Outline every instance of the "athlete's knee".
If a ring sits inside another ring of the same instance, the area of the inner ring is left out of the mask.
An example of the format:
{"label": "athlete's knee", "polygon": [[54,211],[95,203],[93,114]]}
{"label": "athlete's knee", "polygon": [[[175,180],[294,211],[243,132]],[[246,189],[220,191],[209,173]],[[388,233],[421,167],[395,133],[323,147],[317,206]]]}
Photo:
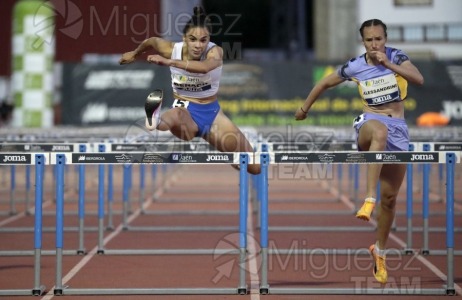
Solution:
{"label": "athlete's knee", "polygon": [[257,175],[261,173],[261,166],[257,164],[252,164],[248,165],[248,171],[250,174]]}
{"label": "athlete's knee", "polygon": [[397,200],[397,195],[394,193],[383,193],[382,192],[380,201],[382,209],[389,210],[391,211],[392,210],[395,208]]}
{"label": "athlete's knee", "polygon": [[[256,164],[251,164],[247,166],[247,172],[253,175],[257,175],[261,173],[261,169],[260,165]],[[240,165],[236,164],[234,164],[231,166],[237,170],[240,170]]]}

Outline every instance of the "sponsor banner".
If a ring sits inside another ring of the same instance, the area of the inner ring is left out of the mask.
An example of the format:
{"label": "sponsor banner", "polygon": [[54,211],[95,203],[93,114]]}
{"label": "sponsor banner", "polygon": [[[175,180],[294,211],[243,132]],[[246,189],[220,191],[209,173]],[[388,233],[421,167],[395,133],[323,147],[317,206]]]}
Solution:
{"label": "sponsor banner", "polygon": [[26,150],[24,148],[25,144],[17,144],[1,143],[0,146],[0,152],[26,152]]}
{"label": "sponsor banner", "polygon": [[[109,124],[133,124],[141,120],[143,124],[145,116],[144,107],[144,101],[153,88],[171,89],[170,78],[168,68],[147,64],[136,63],[122,66],[116,65],[101,65],[65,63],[63,67],[63,100],[62,120],[63,124],[86,125]],[[172,102],[171,93],[165,93],[166,97],[163,102],[163,107],[167,108]]]}
{"label": "sponsor banner", "polygon": [[[439,163],[439,152],[400,152],[398,153],[376,153],[375,156],[377,162],[382,162],[384,163],[391,162],[418,163]],[[374,153],[369,153],[372,154]]]}
{"label": "sponsor banner", "polygon": [[141,144],[111,144],[111,152],[120,152],[133,151],[137,152],[141,151],[158,152],[165,152],[174,151],[181,152],[179,151],[193,152],[216,151],[214,147],[207,143],[145,143]]}
{"label": "sponsor banner", "polygon": [[321,145],[317,145],[313,143],[273,143],[272,146],[272,151],[277,152],[301,151],[314,151],[323,146]]}
{"label": "sponsor banner", "polygon": [[72,163],[75,164],[133,164],[148,163],[152,164],[157,163],[169,163],[168,154],[152,153],[128,152],[124,153],[72,153]]}
{"label": "sponsor banner", "polygon": [[5,143],[0,145],[0,152],[57,152],[74,152],[74,144],[52,144],[48,143],[44,144],[11,144]]}
{"label": "sponsor banner", "polygon": [[136,151],[134,152],[146,151],[149,149],[154,149],[158,151],[164,151],[168,148],[166,144],[157,144],[153,145],[143,144],[111,144],[111,151],[114,152],[119,152]]}
{"label": "sponsor banner", "polygon": [[26,154],[18,153],[16,154],[0,154],[0,164],[5,165],[30,165],[32,161],[31,158],[31,154]]}
{"label": "sponsor banner", "polygon": [[439,152],[386,152],[382,153],[366,152],[351,153],[339,152],[313,152],[303,153],[275,153],[274,158],[275,163],[439,163]]}
{"label": "sponsor banner", "polygon": [[75,164],[150,164],[177,163],[201,163],[224,164],[229,164],[234,162],[234,153],[172,153],[166,152],[162,153],[160,152],[156,153],[136,152],[126,152],[122,153],[72,153],[72,163]]}
{"label": "sponsor banner", "polygon": [[68,152],[74,152],[74,144],[33,144],[29,145],[25,145],[24,148],[26,151],[43,152],[61,152],[65,153]]}
{"label": "sponsor banner", "polygon": [[272,143],[272,152],[281,152],[304,151],[320,151],[324,150],[339,151],[356,150],[356,145],[351,143],[321,143],[323,144],[315,143]]}
{"label": "sponsor banner", "polygon": [[462,151],[462,143],[435,143],[434,146],[434,150],[437,151]]}
{"label": "sponsor banner", "polygon": [[175,162],[182,163],[196,163],[229,164],[234,162],[234,153],[177,153],[179,154],[172,153],[170,156],[170,162],[175,163]]}

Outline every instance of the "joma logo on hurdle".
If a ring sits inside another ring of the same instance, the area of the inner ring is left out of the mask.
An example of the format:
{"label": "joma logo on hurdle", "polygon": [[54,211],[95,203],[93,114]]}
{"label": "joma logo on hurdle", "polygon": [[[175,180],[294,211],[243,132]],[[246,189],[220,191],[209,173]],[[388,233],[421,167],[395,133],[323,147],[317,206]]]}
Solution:
{"label": "joma logo on hurdle", "polygon": [[432,161],[434,160],[434,156],[431,154],[412,154],[411,159],[411,161],[426,161],[430,160]]}
{"label": "joma logo on hurdle", "polygon": [[66,145],[55,145],[52,147],[52,151],[68,151],[72,150],[70,148],[70,146]]}
{"label": "joma logo on hurdle", "polygon": [[3,162],[26,162],[26,158],[27,157],[18,155],[16,156],[12,156],[6,155],[8,156],[4,156]]}
{"label": "joma logo on hurdle", "polygon": [[208,155],[206,161],[229,161],[229,156],[227,155]]}

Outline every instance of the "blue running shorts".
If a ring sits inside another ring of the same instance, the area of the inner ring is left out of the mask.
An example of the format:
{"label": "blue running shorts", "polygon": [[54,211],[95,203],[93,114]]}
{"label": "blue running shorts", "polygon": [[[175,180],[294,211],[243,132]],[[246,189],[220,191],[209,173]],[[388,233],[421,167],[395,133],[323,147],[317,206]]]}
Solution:
{"label": "blue running shorts", "polygon": [[[369,120],[377,120],[387,126],[388,130],[388,136],[387,140],[386,151],[409,151],[409,141],[410,141],[407,124],[404,119],[396,118],[391,117],[379,114],[369,113],[364,113],[355,118],[353,125],[353,127],[356,131],[356,143],[358,143],[359,131],[363,124]],[[360,150],[358,145],[358,151]]]}
{"label": "blue running shorts", "polygon": [[198,137],[202,137],[206,135],[210,132],[212,125],[217,115],[220,110],[220,106],[217,100],[207,104],[199,104],[191,102],[185,100],[181,100],[175,99],[172,105],[172,108],[177,107],[183,107],[187,109],[191,116],[193,120],[198,126],[198,133],[195,135]]}

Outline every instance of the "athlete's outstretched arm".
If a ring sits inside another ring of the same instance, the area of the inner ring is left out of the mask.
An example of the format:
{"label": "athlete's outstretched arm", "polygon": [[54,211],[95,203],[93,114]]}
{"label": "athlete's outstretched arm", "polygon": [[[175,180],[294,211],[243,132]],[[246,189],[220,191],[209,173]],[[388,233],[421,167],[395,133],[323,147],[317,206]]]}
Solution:
{"label": "athlete's outstretched arm", "polygon": [[134,62],[139,55],[149,50],[153,50],[157,53],[163,57],[168,58],[170,57],[173,49],[173,42],[157,37],[152,37],[143,41],[135,50],[124,53],[119,61],[120,64],[126,64]]}
{"label": "athlete's outstretched arm", "polygon": [[185,70],[194,73],[202,73],[204,74],[222,65],[223,63],[223,52],[222,48],[218,46],[215,46],[208,51],[206,59],[201,61],[193,60],[183,60],[173,59],[167,58],[161,55],[149,55],[147,59],[149,63],[154,63],[160,65],[167,66],[171,66]]}
{"label": "athlete's outstretched arm", "polygon": [[302,107],[297,110],[295,114],[295,120],[305,120],[307,113],[311,107],[314,103],[324,91],[341,83],[345,81],[345,79],[341,78],[335,71],[321,80],[314,86],[308,95]]}

